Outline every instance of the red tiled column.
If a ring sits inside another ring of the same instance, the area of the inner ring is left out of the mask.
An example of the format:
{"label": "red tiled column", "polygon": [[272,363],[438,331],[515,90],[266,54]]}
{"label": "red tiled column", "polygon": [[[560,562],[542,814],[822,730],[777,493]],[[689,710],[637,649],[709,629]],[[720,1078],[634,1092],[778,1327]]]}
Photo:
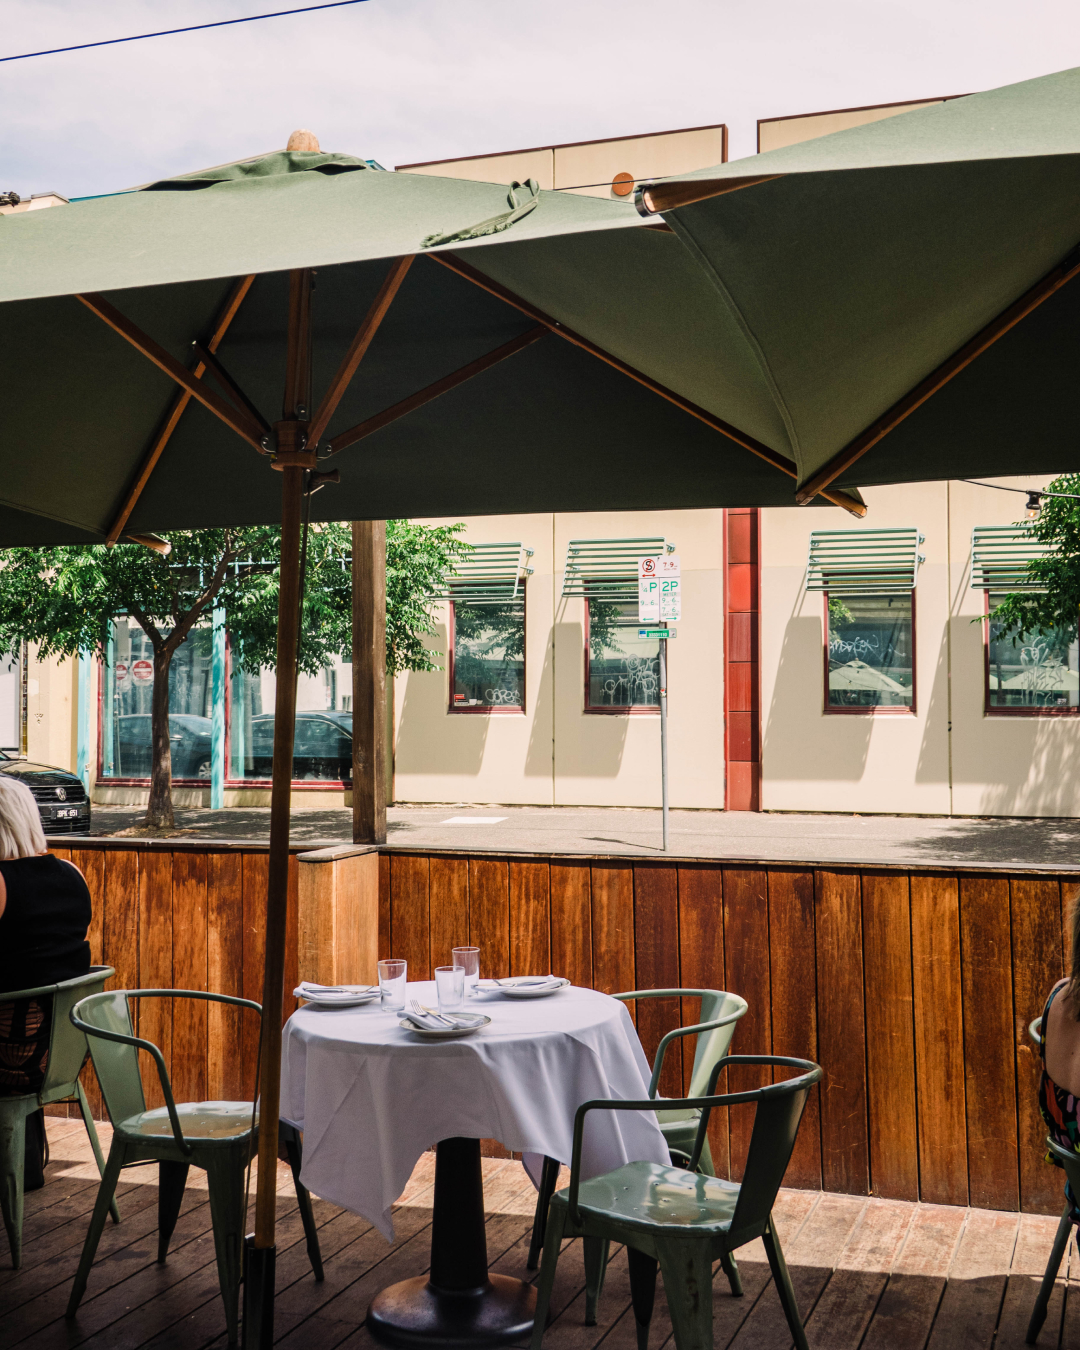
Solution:
{"label": "red tiled column", "polygon": [[759,541],[760,511],[754,507],[724,510],[724,607],[725,629],[724,662],[725,762],[726,777],[725,804],[727,811],[760,811],[759,627]]}

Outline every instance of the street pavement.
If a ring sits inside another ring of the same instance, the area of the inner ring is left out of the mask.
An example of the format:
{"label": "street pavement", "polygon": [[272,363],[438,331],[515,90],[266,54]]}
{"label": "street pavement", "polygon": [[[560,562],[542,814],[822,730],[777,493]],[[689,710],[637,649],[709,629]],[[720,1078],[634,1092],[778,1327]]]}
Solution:
{"label": "street pavement", "polygon": [[[669,855],[674,857],[739,859],[782,862],[917,865],[981,863],[1080,869],[1080,820],[773,813],[733,813],[683,810],[670,812]],[[452,806],[392,806],[388,812],[388,847],[402,849],[451,849],[533,854],[575,854],[662,857],[660,810],[609,808]],[[269,808],[189,809],[176,811],[177,838],[266,841],[269,830]],[[318,846],[351,840],[351,813],[347,810],[294,810],[291,833],[294,841]],[[108,835],[138,827],[143,813],[139,807],[94,806],[93,834]]]}

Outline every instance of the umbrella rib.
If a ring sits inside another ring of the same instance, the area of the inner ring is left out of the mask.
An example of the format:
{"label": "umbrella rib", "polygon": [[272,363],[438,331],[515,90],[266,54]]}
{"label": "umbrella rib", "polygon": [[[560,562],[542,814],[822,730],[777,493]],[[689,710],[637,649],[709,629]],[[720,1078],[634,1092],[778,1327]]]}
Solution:
{"label": "umbrella rib", "polygon": [[415,255],[407,255],[393,260],[388,273],[329,386],[307,430],[307,441],[310,446],[317,445],[399,289]]}
{"label": "umbrella rib", "polygon": [[[163,426],[140,465],[133,483],[116,518],[107,533],[106,540],[109,546],[114,545],[122,533],[179,421],[192,396],[186,389],[181,389],[175,396]],[[210,353],[215,352],[236,315],[255,279],[255,273],[240,279],[231,292],[218,318],[206,348]],[[200,361],[194,366],[193,373],[198,378],[205,368]]]}
{"label": "umbrella rib", "polygon": [[539,324],[490,352],[336,436],[328,442],[329,453],[334,454],[352,445],[529,346],[550,331],[546,325]]}
{"label": "umbrella rib", "polygon": [[777,179],[786,176],[781,173],[754,176],[734,177],[726,179],[702,179],[646,183],[637,188],[638,211],[643,215],[657,214]]}
{"label": "umbrella rib", "polygon": [[192,345],[204,368],[212,374],[237,408],[246,414],[261,427],[264,436],[271,435],[271,428],[260,412],[212,352],[196,340]]}
{"label": "umbrella rib", "polygon": [[[561,323],[449,252],[425,255],[542,324],[551,332],[596,357],[771,465],[788,476],[797,480],[797,467],[794,462],[646,375]],[[865,515],[867,506],[843,491],[835,490],[823,494],[828,500],[857,516]]]}
{"label": "umbrella rib", "polygon": [[263,434],[257,423],[211,390],[188,369],[99,294],[90,293],[75,297],[163,372],[171,378],[240,436],[262,454],[265,450],[261,443]]}
{"label": "umbrella rib", "polygon": [[801,506],[807,504],[853,464],[919,407],[1034,310],[1080,272],[1080,260],[1075,249],[1068,257],[1002,312],[835,455],[797,490],[796,499]]}

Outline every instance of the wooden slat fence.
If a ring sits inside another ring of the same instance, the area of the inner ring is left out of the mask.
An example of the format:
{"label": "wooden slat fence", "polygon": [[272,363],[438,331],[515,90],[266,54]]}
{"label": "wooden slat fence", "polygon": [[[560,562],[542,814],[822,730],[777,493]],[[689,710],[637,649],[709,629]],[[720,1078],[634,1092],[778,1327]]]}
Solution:
{"label": "wooden slat fence", "polygon": [[[1025,1031],[1069,961],[1063,922],[1080,877],[1037,871],[834,867],[721,862],[411,853],[394,850],[380,856],[379,953],[407,958],[411,977],[428,977],[456,945],[472,942],[482,948],[482,972],[496,976],[552,970],[607,992],[654,987],[724,987],[745,996],[751,1008],[735,1034],[735,1051],[798,1055],[820,1061],[826,1077],[808,1107],[786,1184],[891,1198],[1041,1213],[1060,1212],[1060,1175],[1041,1161],[1043,1132],[1035,1097],[1039,1063]],[[102,843],[57,850],[85,871],[94,899],[93,956],[116,967],[118,985],[209,988],[259,999],[262,974],[262,923],[267,857],[265,848]],[[203,1007],[172,1016],[164,1004],[145,1012],[141,1030],[161,1045],[181,1098],[249,1098],[255,1061],[255,1020]],[[719,1171],[739,1177],[751,1125],[752,1107],[714,1120],[713,1154]],[[664,1030],[697,1020],[697,1003],[643,1004],[637,1026],[650,1057]],[[691,1056],[669,1055],[661,1090],[671,1096],[685,1088]],[[286,1014],[296,980],[295,874],[290,906]],[[758,1083],[757,1070],[731,1072],[732,1088]]]}

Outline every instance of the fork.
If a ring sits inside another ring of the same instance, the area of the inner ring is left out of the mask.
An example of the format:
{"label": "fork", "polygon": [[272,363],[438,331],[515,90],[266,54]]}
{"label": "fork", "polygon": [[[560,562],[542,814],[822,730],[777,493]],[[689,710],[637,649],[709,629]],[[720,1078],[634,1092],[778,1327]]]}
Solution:
{"label": "fork", "polygon": [[411,1002],[412,1011],[421,1016],[427,1015],[433,1017],[442,1022],[448,1027],[453,1028],[457,1025],[448,1018],[434,1010],[421,1005],[417,999],[413,998]]}

